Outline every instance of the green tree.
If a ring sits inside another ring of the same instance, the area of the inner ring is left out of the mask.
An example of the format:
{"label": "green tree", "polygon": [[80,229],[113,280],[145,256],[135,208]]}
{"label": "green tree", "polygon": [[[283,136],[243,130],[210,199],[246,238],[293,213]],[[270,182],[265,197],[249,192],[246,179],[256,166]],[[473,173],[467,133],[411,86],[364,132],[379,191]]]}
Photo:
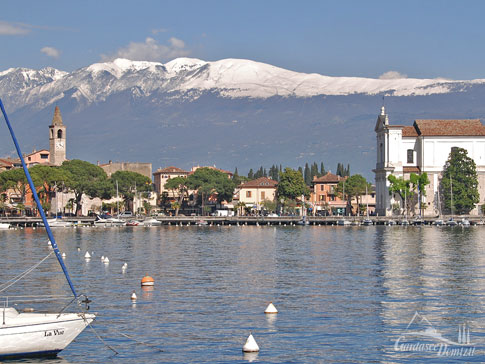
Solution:
{"label": "green tree", "polygon": [[[18,196],[20,196],[20,200],[23,205],[25,202],[25,197],[29,188],[28,185],[27,179],[24,172],[20,167],[15,169],[11,169],[0,173],[0,191],[5,192],[11,190]],[[19,209],[22,211],[25,209]]]}
{"label": "green tree", "polygon": [[360,197],[371,190],[371,184],[367,182],[363,176],[359,174],[356,174],[349,177],[345,181],[340,181],[337,187],[337,191],[344,199],[343,193],[344,185],[345,183],[345,194],[349,202],[355,197],[357,204],[357,210],[356,212],[358,216],[360,213]]}
{"label": "green tree", "polygon": [[479,201],[478,183],[478,179],[475,162],[468,155],[467,151],[462,148],[452,148],[444,167],[443,177],[441,178],[440,189],[443,203],[446,210],[452,213],[463,214],[469,213]]}
{"label": "green tree", "polygon": [[312,179],[310,168],[308,164],[309,163],[306,163],[304,169],[304,180],[306,185],[309,186],[311,185],[311,181]]}
{"label": "green tree", "polygon": [[123,197],[126,209],[130,209],[130,206],[133,206],[133,201],[136,193],[140,193],[144,197],[148,197],[150,192],[152,191],[152,183],[151,179],[139,173],[130,171],[117,171],[112,174],[110,179],[114,189],[118,183],[118,191]]}
{"label": "green tree", "polygon": [[[175,192],[179,193],[178,194],[178,204],[176,205],[175,212],[175,216],[178,216],[179,210],[183,205],[183,202],[185,197],[188,193],[187,179],[188,178],[179,176],[179,177],[170,178],[166,183],[164,187],[172,191],[175,196]],[[172,203],[172,209],[174,205]]]}
{"label": "green tree", "polygon": [[192,174],[187,177],[187,185],[189,189],[196,190],[199,195],[200,195],[202,203],[202,211],[204,212],[208,211],[205,208],[210,196],[215,195],[218,203],[225,201],[232,201],[235,185],[233,180],[229,178],[227,174],[217,170],[205,167],[206,168],[199,168]]}
{"label": "green tree", "polygon": [[426,172],[420,174],[411,173],[410,180],[412,188],[412,192],[414,199],[413,210],[415,204],[421,202],[419,206],[420,211],[420,215],[422,215],[423,204],[422,201],[422,196],[426,196],[426,187],[430,182]]}
{"label": "green tree", "polygon": [[76,206],[76,217],[80,213],[82,206],[82,195],[84,194],[92,198],[98,197],[106,199],[111,198],[114,192],[112,183],[111,185],[106,174],[102,168],[88,162],[75,159],[76,160],[64,161],[60,168],[67,174],[68,178],[65,182],[67,188],[71,190],[75,195],[74,199]]}
{"label": "green tree", "polygon": [[252,168],[251,168],[248,173],[248,178],[249,180],[253,180],[254,178],[254,173]]}
{"label": "green tree", "polygon": [[261,204],[264,208],[267,211],[272,212],[276,212],[277,207],[277,203],[278,202],[265,199]]}
{"label": "green tree", "polygon": [[402,177],[397,177],[393,175],[389,175],[388,180],[390,183],[389,190],[389,194],[397,193],[401,197],[401,201],[405,202],[406,208],[406,214],[408,211],[411,203],[412,197],[411,188],[411,184],[410,180],[406,180]]}
{"label": "green tree", "polygon": [[294,200],[302,196],[302,195],[309,196],[310,190],[306,185],[302,175],[300,172],[287,167],[284,172],[280,173],[280,180],[277,187],[277,193],[279,198],[283,198],[289,200]]}
{"label": "green tree", "polygon": [[56,193],[64,190],[64,187],[69,177],[67,173],[59,167],[39,164],[34,166],[29,169],[30,173],[40,200],[45,210],[48,205],[50,208],[51,197]]}
{"label": "green tree", "polygon": [[315,178],[313,177],[318,177],[320,176],[318,170],[318,166],[316,162],[315,162],[311,165],[310,178],[310,184],[308,185],[311,185],[311,181]]}

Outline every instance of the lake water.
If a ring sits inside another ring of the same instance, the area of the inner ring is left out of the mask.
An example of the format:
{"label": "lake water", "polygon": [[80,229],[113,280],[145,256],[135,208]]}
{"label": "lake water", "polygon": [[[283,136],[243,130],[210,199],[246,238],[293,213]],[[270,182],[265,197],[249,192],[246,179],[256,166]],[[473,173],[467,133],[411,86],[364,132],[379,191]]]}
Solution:
{"label": "lake water", "polygon": [[[229,227],[163,226],[147,228],[83,228],[54,230],[55,235],[77,289],[92,298],[91,311],[99,313],[94,325],[98,334],[120,354],[114,355],[88,327],[57,359],[19,361],[41,363],[227,363],[415,363],[484,362],[485,316],[485,227],[456,228],[380,226],[360,227],[309,226],[305,227],[235,226]],[[41,260],[49,251],[44,229],[0,231],[0,282],[4,282]],[[55,259],[51,257],[28,277],[10,289],[7,294],[70,294],[69,289]],[[242,346],[251,331],[260,347],[259,354],[243,355]],[[146,272],[156,280],[154,291],[142,291],[140,281]],[[262,312],[271,300],[279,311],[278,315],[266,315]],[[130,296],[134,289],[139,297],[136,305],[131,305]],[[85,251],[95,252],[89,264],[84,259]],[[109,266],[100,261],[101,255],[110,257]],[[134,337],[148,346],[132,341],[123,335]],[[123,275],[121,267],[125,261],[129,267]],[[56,302],[51,307],[58,310],[63,304]]]}

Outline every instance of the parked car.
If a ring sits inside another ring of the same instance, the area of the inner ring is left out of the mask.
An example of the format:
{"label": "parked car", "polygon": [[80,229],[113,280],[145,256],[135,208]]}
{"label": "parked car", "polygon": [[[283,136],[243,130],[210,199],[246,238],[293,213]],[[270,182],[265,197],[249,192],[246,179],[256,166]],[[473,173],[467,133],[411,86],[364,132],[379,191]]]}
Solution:
{"label": "parked car", "polygon": [[130,211],[126,211],[122,212],[119,216],[120,217],[133,217],[133,213]]}

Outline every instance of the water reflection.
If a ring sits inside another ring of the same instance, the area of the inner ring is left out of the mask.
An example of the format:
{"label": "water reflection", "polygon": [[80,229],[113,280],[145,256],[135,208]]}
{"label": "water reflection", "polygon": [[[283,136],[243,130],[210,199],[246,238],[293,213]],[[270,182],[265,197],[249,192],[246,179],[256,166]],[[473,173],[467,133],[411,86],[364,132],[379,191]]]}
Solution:
{"label": "water reflection", "polygon": [[[435,355],[396,352],[393,345],[417,311],[428,319],[444,337],[456,338],[458,326],[467,323],[473,342],[482,342],[485,335],[483,302],[484,296],[485,260],[483,227],[465,229],[426,227],[330,227],[182,226],[166,226],[154,228],[93,228],[63,229],[55,232],[60,248],[67,253],[66,263],[79,292],[88,293],[93,302],[90,307],[99,314],[95,326],[100,335],[121,351],[114,362],[197,362],[201,363],[250,361],[283,362],[389,362],[399,363],[436,361]],[[37,262],[49,253],[43,229],[0,231],[0,247],[9,257],[0,261],[0,280],[4,282]],[[10,294],[27,291],[33,294],[69,294],[69,289],[53,258],[41,266],[26,281],[21,281]],[[94,363],[109,361],[110,352],[87,330],[62,355],[59,362]],[[256,332],[261,354],[253,358],[241,357],[241,338],[251,331]],[[120,332],[165,349],[162,353],[134,344]],[[157,286],[140,288],[140,280],[147,273],[155,279]],[[273,301],[281,313],[266,316],[263,311],[269,301]],[[137,291],[138,301],[132,305],[130,298],[133,289]],[[89,263],[83,259],[86,251],[93,252]],[[109,255],[110,265],[104,265],[99,259]],[[121,267],[126,261],[128,268],[123,272]]]}

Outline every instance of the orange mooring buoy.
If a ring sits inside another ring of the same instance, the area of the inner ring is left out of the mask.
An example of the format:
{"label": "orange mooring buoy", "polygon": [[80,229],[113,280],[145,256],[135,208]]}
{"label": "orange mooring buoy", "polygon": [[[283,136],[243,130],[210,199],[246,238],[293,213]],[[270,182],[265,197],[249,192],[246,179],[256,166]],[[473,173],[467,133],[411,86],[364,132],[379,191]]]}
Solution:
{"label": "orange mooring buoy", "polygon": [[141,282],[141,286],[154,286],[154,279],[151,277],[147,275],[144,275],[146,276],[142,278]]}

